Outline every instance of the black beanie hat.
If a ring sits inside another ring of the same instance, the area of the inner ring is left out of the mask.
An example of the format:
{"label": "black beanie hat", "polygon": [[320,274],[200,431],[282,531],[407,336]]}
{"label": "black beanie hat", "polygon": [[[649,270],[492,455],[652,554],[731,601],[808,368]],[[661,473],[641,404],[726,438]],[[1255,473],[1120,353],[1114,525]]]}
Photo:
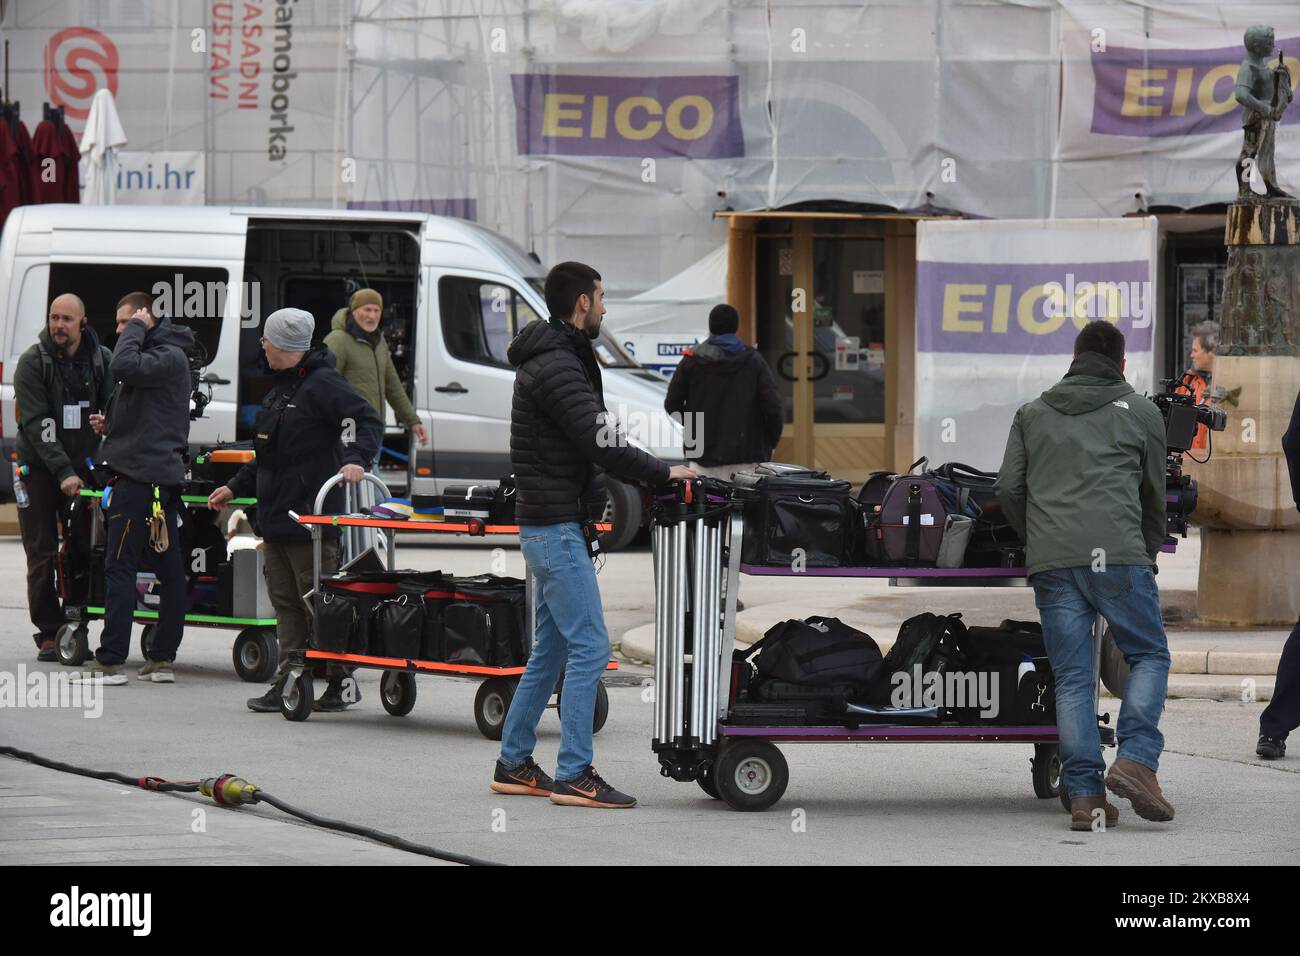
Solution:
{"label": "black beanie hat", "polygon": [[737,310],[729,304],[719,304],[712,309],[709,316],[709,330],[711,335],[715,335],[738,332],[739,318]]}

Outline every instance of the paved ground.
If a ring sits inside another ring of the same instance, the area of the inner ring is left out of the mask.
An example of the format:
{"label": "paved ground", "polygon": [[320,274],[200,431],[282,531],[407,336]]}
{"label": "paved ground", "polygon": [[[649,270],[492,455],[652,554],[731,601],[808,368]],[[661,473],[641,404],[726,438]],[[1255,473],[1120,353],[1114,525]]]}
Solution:
{"label": "paved ground", "polygon": [[[74,708],[15,708],[0,715],[0,742],[89,767],[186,780],[231,771],[299,806],[462,853],[511,863],[913,863],[927,860],[969,864],[1016,863],[1270,864],[1300,861],[1300,757],[1265,765],[1252,756],[1260,703],[1171,700],[1163,724],[1168,743],[1160,777],[1179,814],[1172,825],[1147,824],[1125,810],[1118,830],[1099,835],[1069,833],[1059,804],[1032,796],[1028,746],[787,746],[792,781],[783,801],[766,814],[738,814],[704,796],[698,787],[661,778],[649,747],[651,708],[639,686],[645,669],[627,666],[613,679],[610,722],[597,738],[596,765],[611,781],[641,798],[634,811],[602,812],[554,807],[542,799],[498,797],[486,788],[497,747],[479,735],[472,719],[473,681],[421,678],[415,710],[407,718],[390,718],[378,704],[378,674],[362,674],[364,699],[355,711],[292,724],[275,715],[253,715],[242,703],[257,688],[239,681],[230,667],[230,631],[187,631],[174,686],[132,683],[104,689],[102,717],[88,718]],[[113,833],[134,834],[153,821],[149,848],[187,858],[337,862],[371,851],[357,841],[303,827],[266,808],[230,813],[209,807],[207,835],[191,833],[193,803],[157,794],[120,794],[122,788],[40,771],[0,758],[0,822],[0,852],[71,863],[88,851],[103,862],[140,862],[135,841],[89,843]],[[600,577],[613,635],[650,620],[648,551],[612,555]],[[0,579],[0,673],[60,671],[33,661],[19,574]],[[469,572],[488,569],[491,546],[469,541],[455,547],[406,549],[403,565]],[[543,718],[538,758],[553,769],[559,725],[552,711]],[[17,543],[2,541],[0,559],[6,569],[23,567]],[[506,574],[522,570],[517,551],[506,551]],[[59,800],[64,807],[3,805]],[[60,826],[71,816],[84,834]],[[817,606],[800,605],[792,613],[813,613]]]}

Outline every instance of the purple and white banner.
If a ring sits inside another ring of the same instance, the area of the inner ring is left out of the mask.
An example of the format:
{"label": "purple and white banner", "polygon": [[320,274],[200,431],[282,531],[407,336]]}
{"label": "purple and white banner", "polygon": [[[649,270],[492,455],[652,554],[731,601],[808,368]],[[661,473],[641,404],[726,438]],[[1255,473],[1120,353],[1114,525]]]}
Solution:
{"label": "purple and white banner", "polygon": [[[1150,49],[1115,47],[1091,51],[1094,93],[1091,131],[1100,134],[1151,137],[1179,136],[1241,130],[1242,109],[1235,99],[1236,76],[1245,53],[1240,42],[1232,46],[1210,49]],[[1282,51],[1300,52],[1300,37],[1293,36],[1275,41]],[[1288,54],[1285,59],[1294,78],[1300,78],[1300,61]],[[1283,114],[1282,125],[1300,123],[1300,109]]]}
{"label": "purple and white banner", "polygon": [[714,159],[744,156],[744,142],[739,113],[739,77],[720,75],[639,77],[620,76],[516,74],[511,77],[514,94],[518,153],[531,155],[617,156],[621,157]]}
{"label": "purple and white banner", "polygon": [[1126,336],[1126,377],[1138,392],[1151,391],[1154,375],[1157,221],[1153,218],[1089,220],[992,220],[919,222],[917,244],[915,446],[918,454],[945,461],[957,460],[994,471],[999,466],[1008,430],[1017,409],[1060,380],[1069,367],[1078,330],[1097,318],[1114,323]]}

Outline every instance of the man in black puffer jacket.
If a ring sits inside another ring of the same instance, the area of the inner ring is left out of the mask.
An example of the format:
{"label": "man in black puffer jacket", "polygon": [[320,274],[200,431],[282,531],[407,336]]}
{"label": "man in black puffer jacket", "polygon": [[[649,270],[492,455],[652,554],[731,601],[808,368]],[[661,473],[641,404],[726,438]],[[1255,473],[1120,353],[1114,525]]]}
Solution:
{"label": "man in black puffer jacket", "polygon": [[[313,514],[315,495],[327,479],[339,473],[350,483],[361,481],[366,464],[377,458],[383,426],[372,405],[335,370],[333,354],[323,344],[311,345],[315,322],[311,314],[299,309],[281,309],[267,317],[262,343],[268,365],[275,374],[273,387],[264,400],[256,424],[256,457],[209,497],[208,506],[217,511],[234,497],[255,494],[258,501],[255,529],[264,540],[264,570],[269,597],[276,612],[280,664],[278,678],[267,693],[246,703],[255,712],[276,712],[290,665],[289,653],[306,647],[310,617],[302,596],[312,589],[312,550],[310,534],[288,514]],[[361,699],[353,683],[350,694],[344,694],[345,671],[335,670],[323,695],[316,703],[317,710],[337,711]],[[323,528],[321,572],[328,573],[338,569],[337,528]],[[336,486],[326,498],[324,513],[338,513],[342,506],[342,487]]]}
{"label": "man in black puffer jacket", "polygon": [[[546,796],[556,804],[608,808],[633,807],[636,801],[607,784],[592,767],[592,729],[597,686],[611,653],[594,569],[582,525],[598,514],[602,498],[603,469],[625,480],[660,485],[671,479],[695,477],[691,469],[666,463],[632,446],[625,437],[606,425],[601,372],[590,343],[598,334],[604,310],[600,275],[589,266],[568,261],[553,268],[546,278],[545,295],[551,319],[528,324],[509,345],[507,356],[516,369],[511,420],[511,457],[516,485],[516,512],[523,554],[537,587],[535,645],[513,697],[503,730],[502,748],[490,789],[499,793]],[[564,676],[561,744],[554,781],[533,760],[537,724],[562,672]]]}
{"label": "man in black puffer jacket", "polygon": [[739,317],[735,307],[720,303],[709,314],[710,338],[692,349],[687,350],[675,370],[664,403],[665,410],[681,420],[688,436],[687,455],[700,473],[729,481],[735,472],[751,470],[759,463],[768,461],[782,434],[785,420],[782,401],[770,369],[761,354],[744,343],[738,336]]}

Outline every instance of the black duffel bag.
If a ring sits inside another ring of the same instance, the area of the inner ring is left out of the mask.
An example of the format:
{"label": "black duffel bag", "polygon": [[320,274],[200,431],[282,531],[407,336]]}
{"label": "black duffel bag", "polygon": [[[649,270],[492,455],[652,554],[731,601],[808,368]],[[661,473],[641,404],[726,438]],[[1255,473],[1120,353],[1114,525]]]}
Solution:
{"label": "black duffel bag", "polygon": [[824,473],[805,470],[777,472],[777,466],[767,464],[752,472],[737,473],[733,479],[733,497],[743,508],[746,526],[741,560],[751,565],[793,567],[797,560],[806,568],[831,568],[856,565],[860,522],[857,504],[852,497],[852,485],[847,481],[833,479]]}
{"label": "black duffel bag", "polygon": [[441,606],[443,658],[448,663],[502,667],[520,667],[526,663],[531,647],[527,616],[525,582],[520,579],[490,575],[454,579],[454,597]]}
{"label": "black duffel bag", "polygon": [[313,596],[314,618],[310,644],[314,649],[327,652],[361,654],[384,652],[384,643],[375,626],[375,612],[381,602],[396,597],[400,586],[416,587],[420,585],[431,587],[444,578],[439,571],[396,570],[368,572],[342,572],[322,577],[319,588]]}
{"label": "black duffel bag", "polygon": [[777,681],[811,687],[833,688],[845,686],[863,688],[874,684],[884,662],[879,648],[869,635],[844,624],[839,619],[814,616],[803,621],[787,620],[770,628],[759,641],[737,654],[743,660],[753,660],[758,681]]}
{"label": "black duffel bag", "polygon": [[997,628],[969,626],[963,642],[966,670],[979,675],[993,691],[991,713],[982,713],[972,706],[958,711],[955,716],[964,722],[1009,725],[1044,725],[1056,723],[1054,675],[1044,645],[1041,626],[1038,622],[1004,620]]}

